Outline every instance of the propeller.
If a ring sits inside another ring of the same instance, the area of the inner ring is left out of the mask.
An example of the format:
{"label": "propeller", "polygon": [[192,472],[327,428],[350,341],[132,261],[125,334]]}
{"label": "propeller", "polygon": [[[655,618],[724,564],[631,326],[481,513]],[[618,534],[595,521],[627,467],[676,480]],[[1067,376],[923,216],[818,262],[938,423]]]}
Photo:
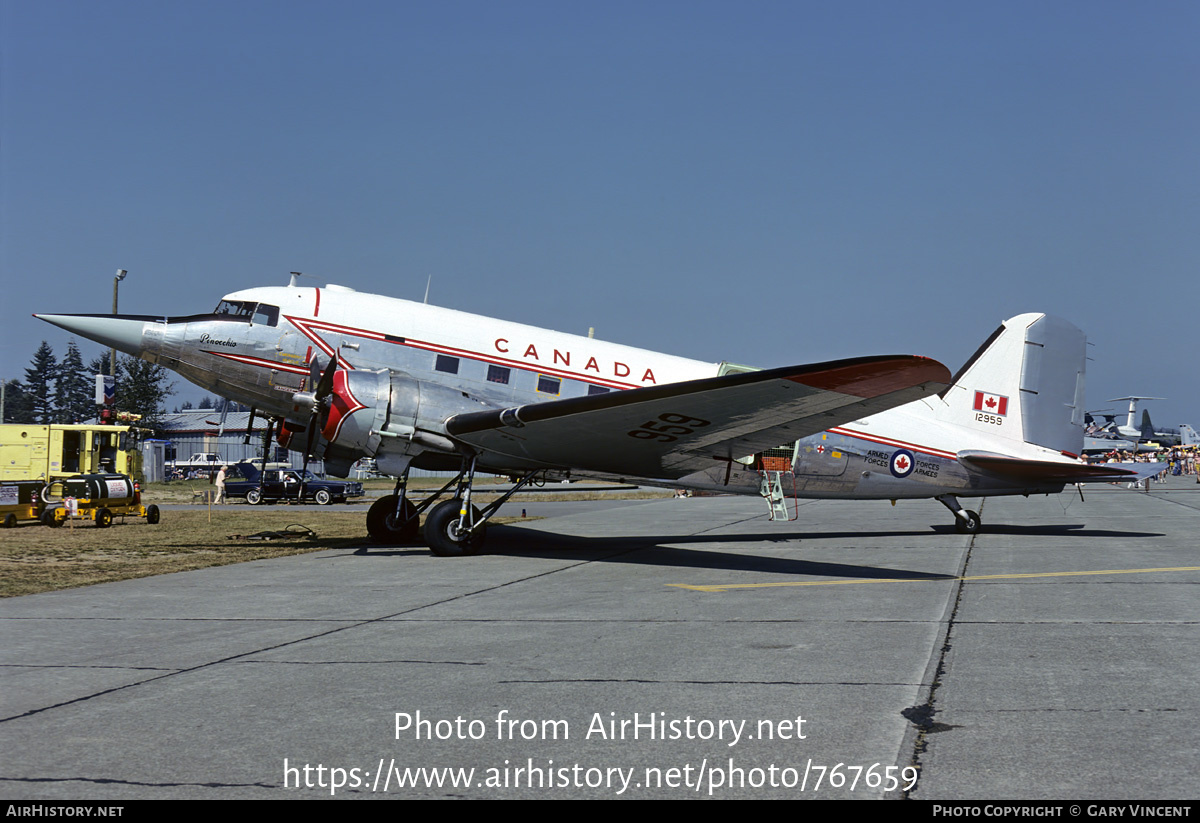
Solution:
{"label": "propeller", "polygon": [[[332,405],[332,399],[334,380],[338,365],[338,357],[336,353],[321,374],[319,364],[315,358],[310,362],[310,380],[316,383],[313,407],[307,428],[307,435],[299,493],[299,500],[303,500],[306,473],[309,460],[319,432],[323,430],[327,422]],[[317,383],[317,376],[320,372],[320,379]]]}

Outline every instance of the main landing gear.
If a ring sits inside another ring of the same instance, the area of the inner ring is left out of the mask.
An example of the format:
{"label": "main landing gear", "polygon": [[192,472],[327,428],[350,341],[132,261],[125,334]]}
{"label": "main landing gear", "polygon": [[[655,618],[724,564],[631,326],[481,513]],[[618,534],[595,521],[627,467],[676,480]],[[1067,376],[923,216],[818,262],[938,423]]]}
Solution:
{"label": "main landing gear", "polygon": [[[461,471],[436,493],[417,505],[408,500],[406,493],[408,469],[398,478],[394,493],[379,499],[370,508],[367,515],[367,530],[375,541],[381,543],[412,543],[418,540],[420,514],[429,508],[424,530],[424,538],[432,553],[439,556],[467,556],[479,553],[485,541],[486,523],[512,495],[534,478],[540,470],[530,470],[502,496],[481,510],[470,502],[477,458],[471,456],[464,459]],[[437,501],[454,487],[451,498]]]}
{"label": "main landing gear", "polygon": [[962,534],[977,534],[981,528],[981,519],[977,512],[964,509],[954,495],[946,494],[935,498],[949,509],[955,516],[955,529]]}

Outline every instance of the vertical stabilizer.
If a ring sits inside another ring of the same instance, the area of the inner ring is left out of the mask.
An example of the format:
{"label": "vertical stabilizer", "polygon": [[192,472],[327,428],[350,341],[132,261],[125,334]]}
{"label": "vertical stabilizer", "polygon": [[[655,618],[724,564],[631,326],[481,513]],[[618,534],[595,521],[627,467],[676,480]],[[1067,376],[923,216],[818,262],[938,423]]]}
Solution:
{"label": "vertical stabilizer", "polygon": [[1143,409],[1141,424],[1140,429],[1141,439],[1146,440],[1151,440],[1155,439],[1155,432],[1148,410]]}
{"label": "vertical stabilizer", "polygon": [[1194,428],[1187,424],[1180,424],[1181,438],[1181,445],[1186,446],[1195,446],[1200,445],[1200,437]]}
{"label": "vertical stabilizer", "polygon": [[1064,319],[1042,314],[1024,314],[1007,320],[964,365],[942,396],[946,403],[942,418],[998,438],[1027,443],[1074,455],[1081,454],[1083,446],[1086,339],[1082,331]]}

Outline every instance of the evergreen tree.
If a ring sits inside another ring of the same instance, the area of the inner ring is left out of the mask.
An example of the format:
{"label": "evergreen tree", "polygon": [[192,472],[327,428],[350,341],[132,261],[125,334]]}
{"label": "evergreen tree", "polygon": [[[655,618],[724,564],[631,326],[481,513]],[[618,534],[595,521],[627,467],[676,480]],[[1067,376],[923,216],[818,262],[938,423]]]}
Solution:
{"label": "evergreen tree", "polygon": [[68,344],[68,349],[59,368],[59,373],[56,389],[57,420],[62,423],[80,423],[94,418],[97,413],[94,401],[95,390],[94,377],[89,378],[78,349],[73,339]]}
{"label": "evergreen tree", "polygon": [[29,399],[33,422],[44,424],[56,422],[57,414],[55,399],[54,384],[58,375],[58,364],[51,347],[46,341],[42,341],[34,356],[30,367],[26,369],[26,379],[23,387]]}
{"label": "evergreen tree", "polygon": [[87,372],[94,381],[94,376],[100,374],[109,375],[109,356],[105,354],[97,356],[88,362],[87,367]]}
{"label": "evergreen tree", "polygon": [[4,402],[2,423],[35,423],[31,400],[20,380],[12,379],[5,384],[4,393]]}
{"label": "evergreen tree", "polygon": [[165,368],[136,357],[122,356],[118,359],[116,383],[117,410],[141,415],[140,426],[155,429],[165,411],[165,399],[174,393],[174,384],[169,382],[170,372]]}
{"label": "evergreen tree", "polygon": [[213,407],[217,412],[228,413],[245,412],[250,409],[246,406],[223,397],[218,397],[213,400]]}

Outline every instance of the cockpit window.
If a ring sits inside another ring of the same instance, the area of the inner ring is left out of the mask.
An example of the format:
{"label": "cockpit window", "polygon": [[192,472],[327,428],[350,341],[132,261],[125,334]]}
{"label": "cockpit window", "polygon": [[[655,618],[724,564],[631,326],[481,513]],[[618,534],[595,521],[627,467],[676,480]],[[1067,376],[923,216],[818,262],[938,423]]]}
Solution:
{"label": "cockpit window", "polygon": [[279,308],[269,304],[261,304],[245,301],[235,301],[221,300],[212,314],[218,315],[224,315],[262,325],[276,326],[278,321]]}
{"label": "cockpit window", "polygon": [[223,314],[232,315],[238,317],[248,317],[252,314],[256,304],[239,301],[231,301],[221,300],[213,314]]}
{"label": "cockpit window", "polygon": [[277,326],[279,311],[278,307],[272,305],[259,303],[254,311],[252,323],[271,326]]}

